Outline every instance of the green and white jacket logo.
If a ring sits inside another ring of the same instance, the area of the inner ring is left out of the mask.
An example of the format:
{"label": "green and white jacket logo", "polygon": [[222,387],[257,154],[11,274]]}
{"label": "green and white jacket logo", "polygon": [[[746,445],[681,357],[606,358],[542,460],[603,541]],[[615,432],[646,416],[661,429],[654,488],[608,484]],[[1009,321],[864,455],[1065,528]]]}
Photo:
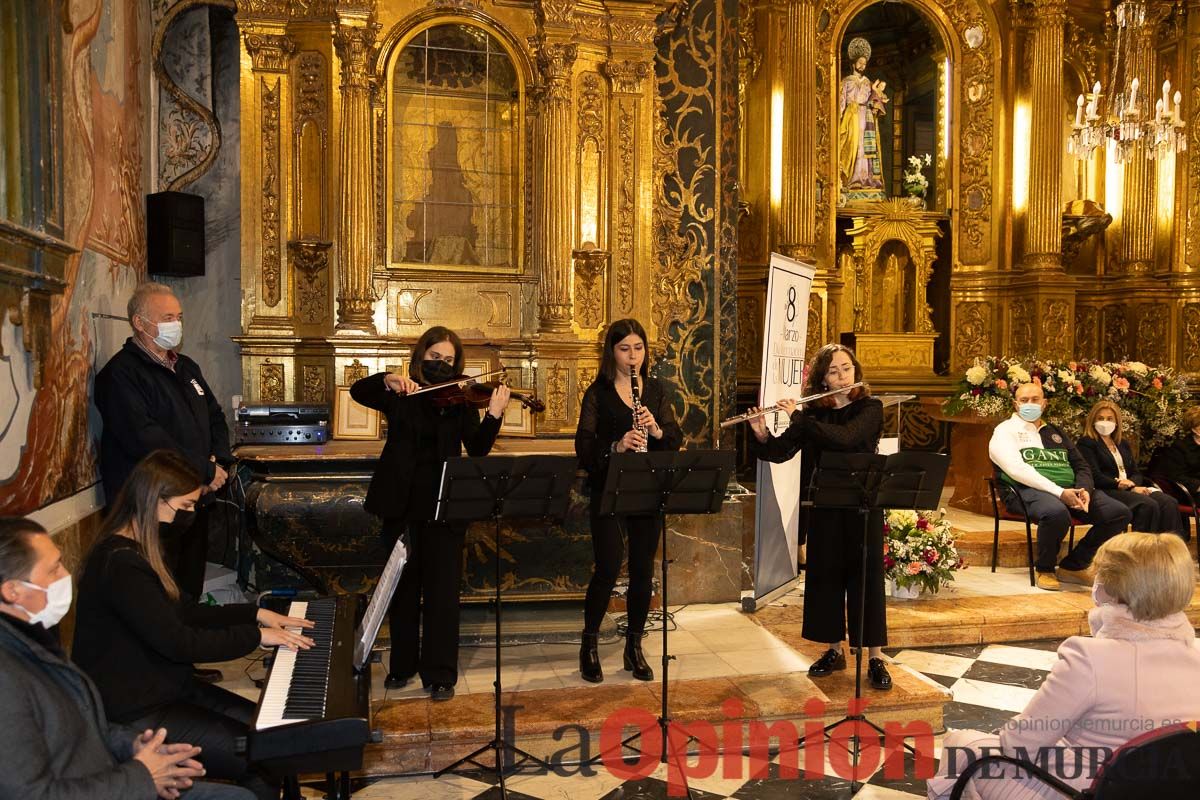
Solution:
{"label": "green and white jacket logo", "polygon": [[[1067,450],[1059,448],[1045,448],[1029,447],[1020,449],[1020,454],[1025,463],[1031,466],[1041,475],[1063,488],[1069,488],[1074,485],[1075,475],[1069,459]],[[1007,482],[1017,485],[1006,473],[1004,477]]]}

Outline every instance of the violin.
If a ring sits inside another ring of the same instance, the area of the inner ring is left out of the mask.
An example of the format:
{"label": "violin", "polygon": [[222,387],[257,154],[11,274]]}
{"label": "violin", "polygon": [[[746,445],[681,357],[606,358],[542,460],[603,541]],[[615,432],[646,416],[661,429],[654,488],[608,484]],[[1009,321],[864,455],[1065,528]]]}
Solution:
{"label": "violin", "polygon": [[[421,387],[418,391],[410,392],[409,397],[430,392],[432,401],[435,407],[444,408],[460,405],[473,408],[484,408],[489,404],[493,393],[499,386],[505,385],[503,377],[498,381],[480,381],[479,378],[506,372],[501,369],[474,376],[458,375],[446,381]],[[542,413],[546,410],[544,402],[536,397],[519,392],[511,392],[511,399],[519,402],[533,413]]]}

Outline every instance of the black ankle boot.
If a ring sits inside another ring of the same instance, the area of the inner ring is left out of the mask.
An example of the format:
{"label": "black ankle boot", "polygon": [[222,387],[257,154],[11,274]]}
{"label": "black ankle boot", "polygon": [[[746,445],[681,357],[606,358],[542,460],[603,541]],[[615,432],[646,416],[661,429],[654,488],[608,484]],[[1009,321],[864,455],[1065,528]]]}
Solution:
{"label": "black ankle boot", "polygon": [[598,634],[591,634],[584,632],[582,636],[582,642],[579,656],[581,677],[586,681],[594,683],[599,683],[603,681],[603,674],[597,647],[598,641]]}
{"label": "black ankle boot", "polygon": [[631,634],[627,636],[624,652],[624,670],[631,671],[634,678],[643,681],[650,681],[654,679],[653,671],[646,661],[642,651],[640,634]]}

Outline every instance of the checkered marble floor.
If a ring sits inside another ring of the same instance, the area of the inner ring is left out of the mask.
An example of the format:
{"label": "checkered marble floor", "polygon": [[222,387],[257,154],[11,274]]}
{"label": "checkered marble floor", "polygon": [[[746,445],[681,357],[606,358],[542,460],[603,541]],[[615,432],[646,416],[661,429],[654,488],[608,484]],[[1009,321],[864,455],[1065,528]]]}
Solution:
{"label": "checkered marble floor", "polygon": [[[991,645],[956,646],[913,649],[891,648],[884,652],[894,660],[919,671],[954,691],[954,700],[945,707],[945,722],[947,729],[974,729],[993,732],[1023,708],[1052,668],[1060,639]],[[667,770],[661,765],[649,778],[625,782],[600,766],[591,776],[547,774],[510,776],[505,782],[512,800],[664,800],[668,797]],[[688,782],[695,800],[800,800],[849,796],[849,781],[834,776],[815,779],[780,777],[778,763],[772,761],[765,779],[748,779],[749,767],[744,758],[738,778],[724,778],[720,767],[714,776]],[[501,796],[493,776],[477,774],[447,776],[436,780],[429,777],[387,778],[355,783],[354,800],[484,800]],[[880,768],[855,797],[865,800],[911,800],[925,796],[924,780],[913,778],[911,760],[906,759],[905,778],[886,777]],[[306,797],[322,797],[316,787],[305,787]],[[940,735],[936,740],[935,754],[940,753]]]}

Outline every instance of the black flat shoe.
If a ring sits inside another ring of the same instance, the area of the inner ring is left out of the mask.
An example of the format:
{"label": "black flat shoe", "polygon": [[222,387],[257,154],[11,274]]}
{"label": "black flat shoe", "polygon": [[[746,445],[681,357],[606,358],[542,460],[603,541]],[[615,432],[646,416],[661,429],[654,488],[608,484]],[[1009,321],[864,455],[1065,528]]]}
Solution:
{"label": "black flat shoe", "polygon": [[623,658],[625,671],[630,671],[635,679],[643,681],[650,681],[654,679],[654,672],[647,663],[642,652],[640,635],[628,635],[626,641]]}
{"label": "black flat shoe", "polygon": [[223,674],[219,669],[203,668],[193,668],[193,677],[197,680],[205,683],[214,684],[221,682],[223,679]]}
{"label": "black flat shoe", "polygon": [[846,660],[844,652],[840,649],[829,649],[815,662],[808,668],[808,675],[811,677],[827,677],[834,671],[846,670]]}
{"label": "black flat shoe", "polygon": [[598,652],[598,634],[583,633],[579,658],[581,676],[586,682],[597,683],[603,682],[604,678]]}
{"label": "black flat shoe", "polygon": [[881,658],[869,658],[868,674],[869,682],[872,687],[878,690],[887,691],[892,688],[892,679],[886,667],[885,661]]}
{"label": "black flat shoe", "polygon": [[404,689],[409,683],[413,676],[403,676],[393,673],[389,673],[385,679],[384,684],[386,689],[393,690]]}
{"label": "black flat shoe", "polygon": [[452,684],[435,683],[431,685],[431,699],[434,701],[447,701],[451,699],[455,696],[455,688]]}

